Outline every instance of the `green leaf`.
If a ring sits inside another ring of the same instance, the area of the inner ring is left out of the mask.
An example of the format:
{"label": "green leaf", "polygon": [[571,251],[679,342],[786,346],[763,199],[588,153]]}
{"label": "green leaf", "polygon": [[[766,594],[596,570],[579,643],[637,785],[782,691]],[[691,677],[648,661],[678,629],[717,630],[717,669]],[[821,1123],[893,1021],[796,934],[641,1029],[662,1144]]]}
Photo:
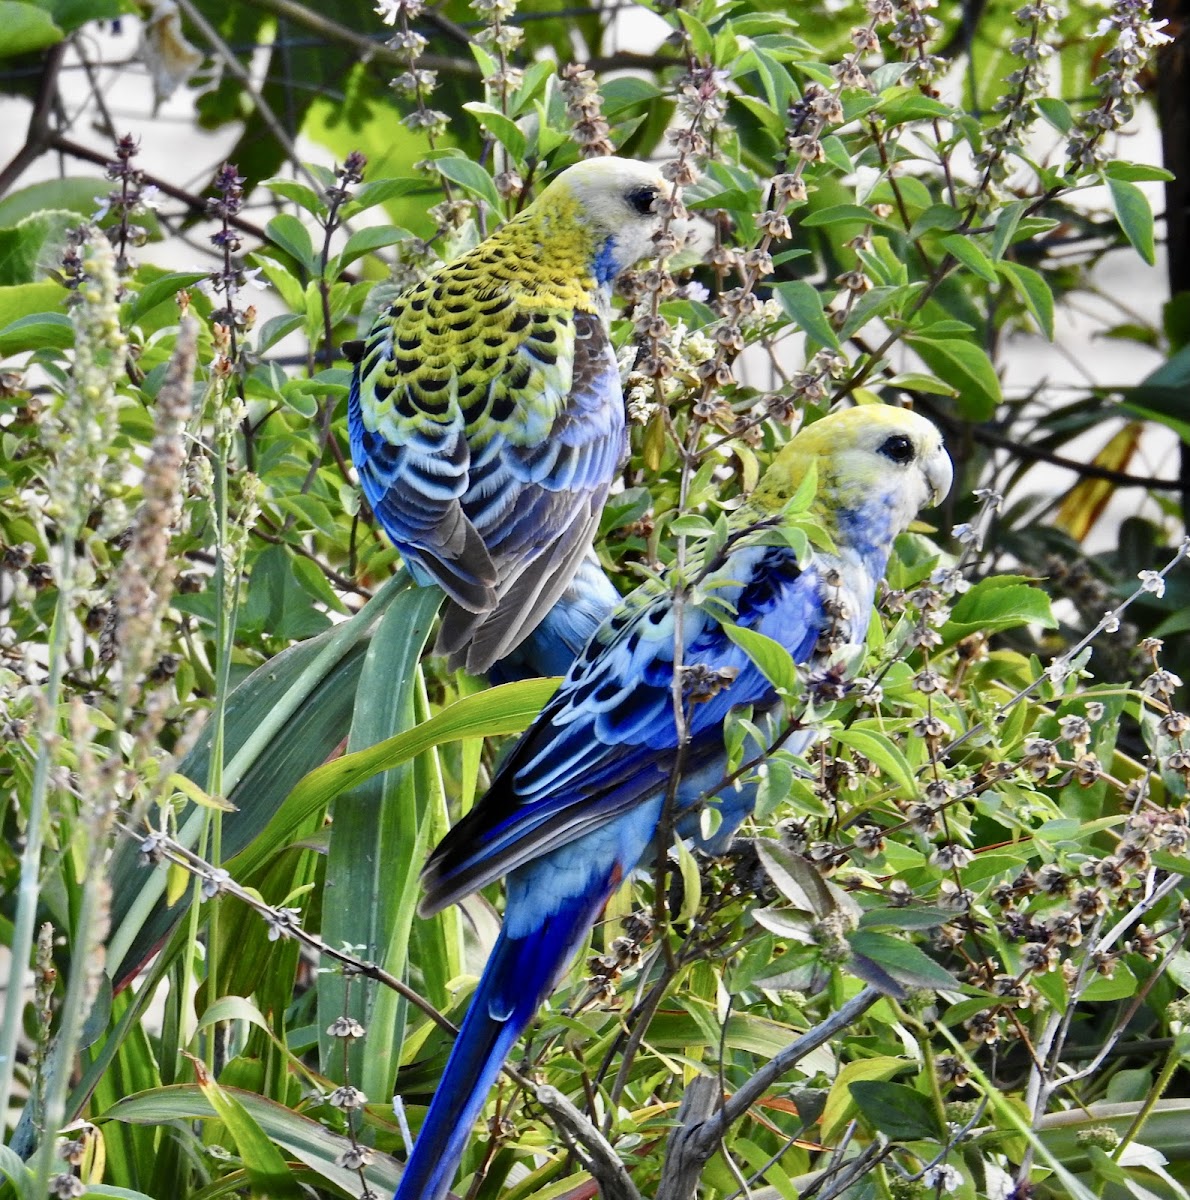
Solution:
{"label": "green leaf", "polygon": [[839,336],[843,339],[849,338],[861,329],[867,322],[891,309],[902,310],[921,289],[921,284],[912,284],[903,287],[891,286],[878,286],[860,295],[858,299],[852,306],[850,313],[841,330]]}
{"label": "green leaf", "polygon": [[999,270],[1009,282],[1037,323],[1041,332],[1052,342],[1054,335],[1054,302],[1052,292],[1044,276],[1034,269],[1012,261],[1002,260],[998,265]]}
{"label": "green leaf", "polygon": [[292,201],[318,219],[325,218],[327,211],[327,203],[321,195],[308,185],[291,179],[275,177],[262,181],[262,185],[280,197]]}
{"label": "green leaf", "polygon": [[66,210],[89,220],[98,208],[100,195],[106,193],[108,185],[98,178],[75,177],[43,181],[12,192],[0,200],[0,225],[11,226],[31,215],[48,210]]}
{"label": "green leaf", "polygon": [[862,1080],[886,1080],[911,1068],[914,1064],[907,1059],[884,1056],[858,1059],[845,1064],[839,1071],[831,1087],[820,1119],[821,1137],[828,1145],[837,1137],[852,1118],[856,1110],[852,1089],[855,1083]]}
{"label": "green leaf", "polygon": [[[335,904],[324,907],[321,935],[332,946],[352,944],[358,954],[399,978],[405,977],[410,933],[417,900],[418,875],[427,851],[429,799],[423,773],[438,770],[433,750],[428,750],[429,763],[409,762],[368,779],[336,800],[327,856],[325,888]],[[403,592],[383,616],[369,645],[360,680],[348,743],[348,752],[364,750],[417,726],[418,700],[425,687],[418,662],[443,598],[436,588],[418,588]],[[324,1030],[339,1015],[354,1015],[370,1032],[367,1040],[349,1048],[350,1078],[368,1094],[384,1093],[399,1064],[404,1008],[395,994],[327,970],[318,977],[317,992],[322,1072],[341,1080],[344,1067],[343,1044]]]}
{"label": "green leaf", "polygon": [[1151,207],[1145,193],[1134,184],[1125,180],[1108,176],[1106,180],[1117,219],[1129,242],[1149,265],[1155,265],[1154,220]]}
{"label": "green leaf", "polygon": [[692,14],[684,10],[677,10],[677,14],[688,36],[692,50],[695,55],[705,59],[712,59],[713,41],[707,26]]}
{"label": "green leaf", "polygon": [[887,123],[891,125],[938,118],[953,119],[955,110],[953,106],[926,96],[915,90],[911,90],[883,101],[879,107]]}
{"label": "green leaf", "polygon": [[822,876],[815,866],[807,859],[790,851],[779,842],[763,838],[756,841],[755,846],[762,865],[779,892],[797,911],[810,913],[821,920],[829,915],[841,913],[849,926],[858,920],[861,911],[854,898]]}
{"label": "green leaf", "polygon": [[36,0],[38,6],[46,10],[58,26],[68,33],[91,21],[115,19],[123,15],[136,14],[137,10],[132,0]]}
{"label": "green leaf", "polygon": [[1175,430],[1185,442],[1190,443],[1190,421],[1186,407],[1186,393],[1190,385],[1190,346],[1186,346],[1173,355],[1151,373],[1137,387],[1120,389],[1123,401],[1121,408],[1159,422]]}
{"label": "green leaf", "polygon": [[722,627],[728,638],[743,650],[775,688],[786,693],[794,693],[797,688],[797,672],[791,653],[779,642],[757,631],[723,622]]}
{"label": "green leaf", "polygon": [[[313,770],[295,787],[262,834],[260,842],[286,846],[307,817],[346,790],[357,786],[380,772],[396,767],[430,748],[451,741],[524,732],[556,690],[560,680],[549,678],[508,683],[458,701],[416,727],[365,750],[348,754]],[[243,853],[243,867],[262,861],[257,849],[250,846]]]}
{"label": "green leaf", "polygon": [[51,282],[36,282],[0,288],[0,354],[13,354],[25,349],[38,349],[41,343],[28,344],[27,337],[16,323],[32,317],[57,319],[64,318],[69,327],[69,318],[65,318],[64,303],[68,293],[61,285]]}
{"label": "green leaf", "polygon": [[908,793],[916,793],[917,785],[914,774],[904,755],[888,736],[877,731],[851,727],[833,731],[833,737],[835,741],[856,751],[875,764],[901,788]]}
{"label": "green leaf", "polygon": [[1037,107],[1047,122],[1064,135],[1069,134],[1074,124],[1073,118],[1068,103],[1054,97],[1041,97],[1036,100]]}
{"label": "green leaf", "polygon": [[196,1070],[199,1076],[198,1087],[232,1136],[248,1177],[255,1189],[267,1196],[296,1194],[297,1187],[284,1158],[250,1113],[229,1089],[224,1089],[208,1075],[205,1068],[196,1062]]}
{"label": "green leaf", "polygon": [[781,305],[798,326],[810,339],[830,348],[839,349],[838,338],[825,313],[821,294],[809,282],[798,280],[775,284],[774,289]]}
{"label": "green leaf", "polygon": [[[35,313],[18,319],[0,327],[0,356],[48,348],[67,349],[74,345],[74,327],[69,317],[61,313]],[[62,290],[55,285],[32,284],[26,287],[51,287],[60,294]],[[4,297],[0,294],[0,312],[4,305]],[[1,293],[18,289],[0,289]]]}
{"label": "green leaf", "polygon": [[724,210],[740,213],[749,213],[756,207],[756,193],[738,188],[725,188],[690,201],[686,206],[690,211],[711,211]]}
{"label": "green leaf", "polygon": [[524,160],[526,149],[526,138],[524,133],[515,121],[493,106],[484,102],[472,101],[463,104],[463,108],[474,115],[482,128],[489,133],[503,146],[514,161],[519,163]]}
{"label": "green leaf", "polygon": [[860,920],[859,925],[860,929],[883,928],[894,928],[902,931],[931,929],[947,923],[953,920],[953,911],[939,908],[901,908],[881,907],[866,910]]}
{"label": "green leaf", "polygon": [[222,1022],[239,1020],[254,1026],[272,1036],[273,1029],[258,1008],[243,996],[235,995],[225,995],[206,1008],[196,1025],[196,1030],[204,1029]]}
{"label": "green leaf", "polygon": [[910,238],[917,238],[926,233],[936,230],[948,231],[957,228],[962,222],[961,214],[948,204],[931,204],[915,218],[909,231]]}
{"label": "green leaf", "polygon": [[36,1196],[35,1180],[32,1172],[18,1154],[7,1145],[0,1144],[0,1171],[11,1183],[19,1200],[35,1200]]}
{"label": "green leaf", "polygon": [[343,249],[333,262],[332,269],[328,272],[332,278],[337,277],[346,266],[364,255],[400,242],[408,237],[406,231],[386,225],[368,227],[357,231],[350,236]]}
{"label": "green leaf", "polygon": [[848,940],[853,952],[875,963],[899,983],[909,988],[956,989],[960,986],[951,974],[911,943],[886,934],[865,929],[849,933]]}
{"label": "green leaf", "polygon": [[952,609],[950,618],[941,630],[944,644],[949,645],[976,632],[991,633],[1035,622],[1045,628],[1056,628],[1057,624],[1051,609],[1050,598],[1044,590],[1022,576],[1003,575],[984,578],[960,597]]}
{"label": "green leaf", "polygon": [[742,94],[736,94],[731,96],[731,102],[747,110],[760,124],[765,131],[775,142],[780,143],[785,133],[785,123],[781,116],[768,104],[758,98]]}
{"label": "green leaf", "polygon": [[891,377],[887,381],[888,387],[898,387],[913,392],[920,392],[939,395],[952,396],[956,395],[956,389],[951,385],[939,380],[932,376],[920,373],[909,372]]}
{"label": "green leaf", "polygon": [[344,219],[349,219],[353,216],[372,207],[413,194],[429,194],[436,190],[423,178],[399,178],[375,180],[361,185],[355,192],[354,196],[343,206],[342,215]]}
{"label": "green leaf", "polygon": [[208,272],[191,271],[166,274],[155,279],[140,290],[132,300],[128,302],[125,317],[129,324],[134,324],[154,308],[173,299],[178,292],[189,288],[207,278]]}
{"label": "green leaf", "polygon": [[68,231],[78,224],[76,214],[62,209],[37,213],[24,218],[11,228],[0,228],[0,286],[12,286],[43,279],[52,271],[59,269]]}
{"label": "green leaf", "polygon": [[610,121],[622,118],[632,112],[635,112],[658,101],[664,94],[653,81],[637,76],[621,76],[604,82],[600,85],[600,92],[603,98],[603,116]]}
{"label": "green leaf", "polygon": [[992,416],[1002,400],[999,380],[987,353],[975,343],[951,338],[931,339],[910,336],[909,342],[932,372],[957,389],[960,412],[967,418],[973,420],[986,420]]}
{"label": "green leaf", "polygon": [[261,354],[270,348],[285,337],[301,328],[304,323],[304,318],[301,314],[285,313],[267,320],[261,327],[257,335],[256,346],[257,353]]}
{"label": "green leaf", "polygon": [[951,234],[940,239],[939,243],[947,252],[981,278],[990,283],[996,283],[998,278],[995,266],[972,237],[955,234]]}
{"label": "green leaf", "polygon": [[319,264],[313,245],[310,232],[296,216],[283,212],[270,220],[265,230],[268,239],[284,250],[312,275],[317,275],[319,271]]}
{"label": "green leaf", "polygon": [[698,863],[683,839],[679,837],[674,839],[678,858],[679,872],[683,887],[682,903],[680,909],[673,919],[679,926],[693,919],[701,906],[702,891],[701,878]]}
{"label": "green leaf", "polygon": [[909,1086],[878,1080],[858,1080],[850,1084],[851,1095],[859,1111],[875,1131],[882,1133],[894,1141],[910,1141],[922,1139],[940,1140],[942,1135],[935,1109],[928,1098]]}
{"label": "green leaf", "polygon": [[992,260],[999,260],[1008,246],[1015,240],[1018,227],[1028,206],[1026,201],[1014,201],[1002,209],[996,220],[993,235],[991,254]]}
{"label": "green leaf", "polygon": [[1154,181],[1172,181],[1175,177],[1173,173],[1161,167],[1151,164],[1131,163],[1117,160],[1107,163],[1103,168],[1103,173],[1107,178],[1133,182]]}
{"label": "green leaf", "polygon": [[[273,657],[236,687],[229,699],[225,728],[224,790],[237,810],[222,817],[224,858],[243,853],[250,867],[266,862],[307,830],[301,826],[290,827],[284,843],[270,843],[264,831],[298,781],[331,754],[346,735],[366,641],[374,622],[409,582],[402,571],[389,580],[354,617]],[[190,894],[172,907],[162,903],[166,888],[166,872],[143,870],[134,839],[119,842],[108,869],[113,882],[112,931],[107,950],[114,984],[126,982],[189,910]],[[206,812],[192,803],[174,814],[179,829],[175,836],[184,846],[193,847],[208,819]],[[194,781],[205,781],[212,738],[209,725],[179,769]]]}
{"label": "green leaf", "polygon": [[854,223],[890,228],[896,228],[895,222],[878,216],[870,210],[859,205],[851,204],[840,204],[812,212],[801,218],[799,224],[805,227],[810,227]]}
{"label": "green leaf", "polygon": [[[304,1163],[346,1195],[359,1195],[359,1175],[335,1164],[352,1145],[349,1140],[332,1132],[321,1123],[300,1115],[280,1104],[239,1088],[225,1087],[221,1090],[239,1105],[271,1140],[294,1158]],[[103,1119],[156,1126],[177,1122],[214,1119],[218,1115],[214,1106],[196,1085],[182,1084],[142,1091],[120,1100],[100,1114]],[[388,1155],[377,1153],[365,1172],[369,1185],[385,1194],[394,1191],[400,1178],[400,1168]]]}
{"label": "green leaf", "polygon": [[476,197],[484,201],[499,213],[502,207],[502,202],[490,174],[479,164],[469,159],[460,157],[444,157],[431,160],[430,165],[447,179],[459,185]]}
{"label": "green leaf", "polygon": [[10,58],[44,49],[61,41],[65,34],[42,8],[15,0],[0,0],[0,27],[3,31],[3,36],[0,40],[0,58]]}

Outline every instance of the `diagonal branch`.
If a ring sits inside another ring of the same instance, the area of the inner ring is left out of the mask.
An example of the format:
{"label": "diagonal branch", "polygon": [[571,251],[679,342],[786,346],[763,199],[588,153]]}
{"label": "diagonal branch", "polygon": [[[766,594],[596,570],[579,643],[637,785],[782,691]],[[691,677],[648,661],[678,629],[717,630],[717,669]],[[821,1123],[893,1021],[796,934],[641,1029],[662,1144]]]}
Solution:
{"label": "diagonal branch", "polygon": [[621,1158],[602,1134],[573,1103],[552,1086],[540,1085],[534,1092],[535,1098],[550,1116],[568,1146],[582,1158],[584,1166],[599,1185],[602,1200],[642,1200]]}
{"label": "diagonal branch", "polygon": [[[690,1101],[689,1126],[681,1129],[680,1136],[672,1137],[667,1152],[662,1185],[656,1200],[688,1200],[692,1197],[703,1167],[716,1151],[729,1128],[745,1115],[773,1084],[799,1062],[850,1025],[881,998],[881,992],[866,986],[862,991],[823,1021],[789,1044],[744,1083],[735,1093],[711,1113],[708,1104],[710,1089],[692,1084],[688,1092],[697,1092]],[[688,1110],[684,1100],[683,1113]]]}
{"label": "diagonal branch", "polygon": [[52,145],[54,135],[50,125],[50,119],[58,92],[58,79],[68,43],[62,41],[51,47],[47,54],[24,144],[0,172],[0,196],[4,195],[23,173],[25,169]]}

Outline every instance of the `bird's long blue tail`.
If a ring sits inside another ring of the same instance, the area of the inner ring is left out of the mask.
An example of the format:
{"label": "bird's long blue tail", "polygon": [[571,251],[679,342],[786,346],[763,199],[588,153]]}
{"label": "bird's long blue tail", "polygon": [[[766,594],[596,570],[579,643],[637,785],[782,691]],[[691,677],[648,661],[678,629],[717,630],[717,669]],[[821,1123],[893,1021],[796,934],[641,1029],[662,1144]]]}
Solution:
{"label": "bird's long blue tail", "polygon": [[[551,991],[601,911],[616,881],[609,880],[606,889],[591,888],[593,893],[564,899],[555,912],[541,914],[523,936],[509,937],[503,930],[490,956],[397,1189],[393,1200],[441,1200],[446,1195],[479,1114],[509,1052]],[[504,929],[522,927],[527,923],[506,912]]]}

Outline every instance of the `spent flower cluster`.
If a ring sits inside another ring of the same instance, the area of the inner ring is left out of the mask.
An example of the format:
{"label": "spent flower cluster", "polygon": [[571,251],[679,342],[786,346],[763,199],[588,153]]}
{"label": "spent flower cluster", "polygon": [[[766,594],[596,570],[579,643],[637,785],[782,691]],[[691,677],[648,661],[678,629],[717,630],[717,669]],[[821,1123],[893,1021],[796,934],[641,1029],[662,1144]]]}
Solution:
{"label": "spent flower cluster", "polygon": [[163,619],[172,597],[177,561],[170,551],[170,541],[180,522],[185,485],[185,466],[188,456],[187,429],[193,410],[192,394],[197,348],[197,322],[188,316],[182,320],[177,343],[154,412],[155,434],[142,482],[142,502],[134,517],[129,543],[120,572],[117,593],[117,636],[122,662],[124,685],[132,699],[141,677],[160,649]]}
{"label": "spent flower cluster", "polygon": [[437,85],[437,72],[420,66],[419,60],[429,44],[425,36],[413,29],[412,23],[419,18],[424,8],[423,0],[380,0],[374,10],[385,24],[397,27],[387,44],[390,48],[405,56],[407,63],[405,70],[391,81],[391,87],[399,95],[413,97],[414,109],[404,117],[404,123],[411,130],[424,132],[431,149],[450,126],[447,113],[429,107],[428,100]]}
{"label": "spent flower cluster", "polygon": [[47,513],[58,522],[64,539],[75,539],[96,509],[105,529],[121,520],[120,506],[105,502],[121,468],[114,452],[120,403],[117,388],[126,371],[127,340],[120,326],[119,309],[120,280],[112,243],[94,227],[84,226],[72,232],[64,257],[64,268],[72,293],[69,301],[75,342],[74,364],[65,390],[42,429],[50,460],[45,479]]}
{"label": "spent flower cluster", "polygon": [[588,69],[585,64],[573,63],[563,67],[561,74],[561,91],[566,103],[566,113],[583,158],[603,157],[614,154],[615,148],[610,139],[610,127],[602,112],[602,101],[594,72]]}
{"label": "spent flower cluster", "polygon": [[1100,35],[1114,35],[1114,43],[1101,58],[1107,68],[1092,81],[1102,96],[1098,104],[1080,117],[1066,149],[1072,170],[1079,171],[1102,166],[1108,157],[1103,143],[1107,134],[1121,128],[1133,118],[1134,98],[1142,91],[1137,77],[1155,49],[1171,42],[1171,36],[1163,31],[1166,21],[1152,21],[1150,0],[1116,0],[1110,15],[1102,21],[1096,32]]}
{"label": "spent flower cluster", "polygon": [[509,56],[518,50],[524,39],[524,30],[508,22],[516,13],[517,0],[471,0],[471,6],[485,24],[475,35],[476,42],[495,56],[496,64],[494,69],[486,73],[485,85],[496,96],[500,110],[507,115],[510,95],[520,87],[523,81],[523,71],[510,65]]}
{"label": "spent flower cluster", "polygon": [[140,148],[139,141],[131,134],[124,134],[117,141],[115,159],[106,166],[106,177],[117,185],[103,200],[91,220],[98,222],[113,214],[115,221],[106,231],[116,250],[116,269],[121,279],[128,277],[138,265],[129,255],[129,248],[143,246],[149,237],[148,228],[143,223],[146,211],[155,205],[158,188],[144,183],[144,173],[134,162]]}
{"label": "spent flower cluster", "polygon": [[1007,76],[1010,91],[995,102],[994,110],[1002,115],[998,123],[983,133],[983,148],[974,155],[974,163],[982,177],[973,197],[973,203],[981,207],[993,204],[998,198],[995,186],[1006,178],[1009,170],[1008,157],[1021,152],[1025,133],[1039,116],[1038,100],[1046,95],[1049,80],[1048,61],[1054,54],[1054,47],[1049,38],[1055,37],[1062,10],[1050,0],[1030,0],[1015,12],[1015,20],[1027,31],[1011,42],[1010,51],[1022,64]]}
{"label": "spent flower cluster", "polygon": [[948,63],[944,57],[930,52],[930,43],[937,37],[942,23],[930,13],[937,7],[937,0],[894,0],[895,20],[887,35],[889,43],[903,51],[908,63],[905,80],[915,82],[925,91],[932,93],[934,84],[947,69]]}
{"label": "spent flower cluster", "polygon": [[245,269],[239,257],[243,245],[241,235],[233,223],[243,208],[245,179],[234,165],[226,162],[216,174],[213,187],[216,194],[207,201],[207,215],[219,221],[219,227],[209,239],[222,260],[221,267],[210,273],[203,286],[216,298],[217,306],[211,317],[212,321],[228,330],[229,348],[227,357],[233,365],[239,360],[238,338],[255,325],[256,311],[254,307],[240,307],[239,294],[249,284],[256,285],[259,268]]}

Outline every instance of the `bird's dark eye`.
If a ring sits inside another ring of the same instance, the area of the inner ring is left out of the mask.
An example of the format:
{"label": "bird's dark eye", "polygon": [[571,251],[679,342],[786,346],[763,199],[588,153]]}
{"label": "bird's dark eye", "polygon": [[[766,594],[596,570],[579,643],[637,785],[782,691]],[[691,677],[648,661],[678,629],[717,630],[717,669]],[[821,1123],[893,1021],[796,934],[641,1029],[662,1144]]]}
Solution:
{"label": "bird's dark eye", "polygon": [[907,435],[896,434],[888,437],[879,447],[879,453],[886,457],[896,464],[902,465],[911,461],[914,457],[914,449],[912,441]]}
{"label": "bird's dark eye", "polygon": [[630,191],[625,198],[630,207],[642,216],[650,214],[658,197],[658,191],[656,187],[650,186],[641,186]]}

